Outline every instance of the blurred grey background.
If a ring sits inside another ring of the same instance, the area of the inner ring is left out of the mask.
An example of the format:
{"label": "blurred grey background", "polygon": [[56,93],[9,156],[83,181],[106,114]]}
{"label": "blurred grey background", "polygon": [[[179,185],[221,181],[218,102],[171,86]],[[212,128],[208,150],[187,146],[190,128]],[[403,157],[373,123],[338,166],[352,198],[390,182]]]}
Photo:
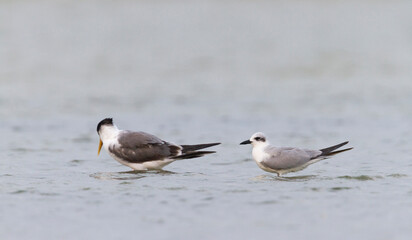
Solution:
{"label": "blurred grey background", "polygon": [[[278,237],[282,238],[303,237],[311,239],[407,239],[412,233],[409,225],[412,215],[410,182],[411,178],[412,56],[412,1],[205,1],[0,1],[0,112],[2,137],[0,141],[0,239],[84,239],[88,238],[115,239],[142,237],[157,239],[210,239]],[[146,131],[176,143],[222,141],[217,154],[203,159],[173,163],[165,169],[175,174],[133,174],[105,154],[96,157],[98,137],[95,131],[97,123],[105,117],[113,117],[120,128]],[[264,131],[275,145],[320,148],[348,139],[356,149],[281,180],[261,171],[252,160],[250,148],[237,145],[256,131]]]}

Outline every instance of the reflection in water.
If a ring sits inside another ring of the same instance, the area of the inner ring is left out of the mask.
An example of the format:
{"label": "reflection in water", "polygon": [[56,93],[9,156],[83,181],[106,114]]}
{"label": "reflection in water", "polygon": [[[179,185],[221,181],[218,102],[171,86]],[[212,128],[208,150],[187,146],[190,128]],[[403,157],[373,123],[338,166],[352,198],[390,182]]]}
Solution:
{"label": "reflection in water", "polygon": [[119,176],[119,173],[94,173],[96,174],[92,174],[89,176],[100,180],[134,180],[143,178],[146,176],[139,175],[135,174],[137,175],[123,176]]}
{"label": "reflection in water", "polygon": [[176,173],[174,172],[164,170],[152,170],[148,171],[131,171],[113,172],[109,172],[95,173],[90,175],[90,178],[91,177],[102,180],[133,180],[140,179],[146,177],[150,175],[154,176],[155,175],[160,175],[162,176],[174,174]]}
{"label": "reflection in water", "polygon": [[308,181],[314,179],[318,178],[317,177],[316,175],[308,175],[298,176],[288,177],[282,176],[264,175],[260,175],[253,178],[251,179],[253,180],[262,181],[284,181],[297,182]]}
{"label": "reflection in water", "polygon": [[[325,180],[344,179],[350,180],[365,181],[373,181],[379,179],[384,179],[384,177],[379,175],[373,176],[365,175],[351,176],[347,175],[343,176],[339,176],[335,178],[327,177],[321,177],[314,175],[295,176],[291,177],[282,176],[280,177],[272,175],[260,175],[252,179],[253,180],[277,181],[288,181],[292,182],[301,181],[318,180],[322,179]],[[386,177],[397,178],[409,177],[407,176],[409,175],[401,174],[388,174],[390,175],[386,175]]]}

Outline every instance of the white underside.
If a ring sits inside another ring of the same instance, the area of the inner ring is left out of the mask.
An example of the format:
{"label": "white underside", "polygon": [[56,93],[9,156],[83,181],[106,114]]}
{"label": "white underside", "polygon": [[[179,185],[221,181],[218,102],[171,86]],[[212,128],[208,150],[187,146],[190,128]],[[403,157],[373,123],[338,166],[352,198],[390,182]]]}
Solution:
{"label": "white underside", "polygon": [[278,170],[266,167],[263,165],[258,161],[256,161],[257,164],[262,170],[273,173],[277,173],[278,176],[280,176],[287,173],[299,171],[304,169],[308,166],[319,161],[326,159],[326,158],[321,157],[323,158],[317,158],[307,162],[307,163],[304,164],[295,168],[286,169]]}
{"label": "white underside", "polygon": [[175,161],[177,159],[167,159],[150,161],[142,163],[132,163],[125,161],[120,158],[119,158],[114,154],[109,151],[107,151],[110,155],[112,157],[117,161],[122,164],[131,168],[135,170],[141,171],[152,170],[159,170],[163,168],[165,166]]}

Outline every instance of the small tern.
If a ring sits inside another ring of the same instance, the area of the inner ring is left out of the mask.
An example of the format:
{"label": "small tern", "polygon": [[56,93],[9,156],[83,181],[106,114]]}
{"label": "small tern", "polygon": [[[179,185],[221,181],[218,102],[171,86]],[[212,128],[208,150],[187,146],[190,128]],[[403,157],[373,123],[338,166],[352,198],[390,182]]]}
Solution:
{"label": "small tern", "polygon": [[257,132],[248,140],[241,142],[240,145],[248,144],[252,144],[253,148],[252,153],[254,159],[259,167],[265,171],[275,173],[279,176],[291,172],[299,171],[312,164],[336,154],[353,149],[352,148],[348,148],[340,150],[336,150],[348,143],[348,141],[326,148],[318,150],[312,150],[289,147],[279,147],[271,146],[263,133]]}
{"label": "small tern", "polygon": [[97,126],[97,132],[100,139],[98,151],[99,156],[102,145],[109,154],[112,157],[120,163],[129,167],[135,170],[143,171],[148,170],[160,170],[165,166],[177,160],[184,159],[188,159],[200,157],[207,154],[215,153],[215,151],[196,151],[198,150],[221,144],[219,143],[212,143],[192,145],[177,145],[163,140],[153,135],[143,132],[136,132],[124,130],[119,130],[113,122],[112,118],[106,118],[99,122]]}

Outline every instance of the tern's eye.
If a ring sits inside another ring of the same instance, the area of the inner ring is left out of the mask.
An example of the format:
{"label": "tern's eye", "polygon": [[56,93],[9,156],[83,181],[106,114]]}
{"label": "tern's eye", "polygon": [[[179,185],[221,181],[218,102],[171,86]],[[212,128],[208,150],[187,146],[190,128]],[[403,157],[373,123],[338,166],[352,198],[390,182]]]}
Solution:
{"label": "tern's eye", "polygon": [[257,141],[260,141],[261,139],[261,137],[255,137],[256,142]]}

